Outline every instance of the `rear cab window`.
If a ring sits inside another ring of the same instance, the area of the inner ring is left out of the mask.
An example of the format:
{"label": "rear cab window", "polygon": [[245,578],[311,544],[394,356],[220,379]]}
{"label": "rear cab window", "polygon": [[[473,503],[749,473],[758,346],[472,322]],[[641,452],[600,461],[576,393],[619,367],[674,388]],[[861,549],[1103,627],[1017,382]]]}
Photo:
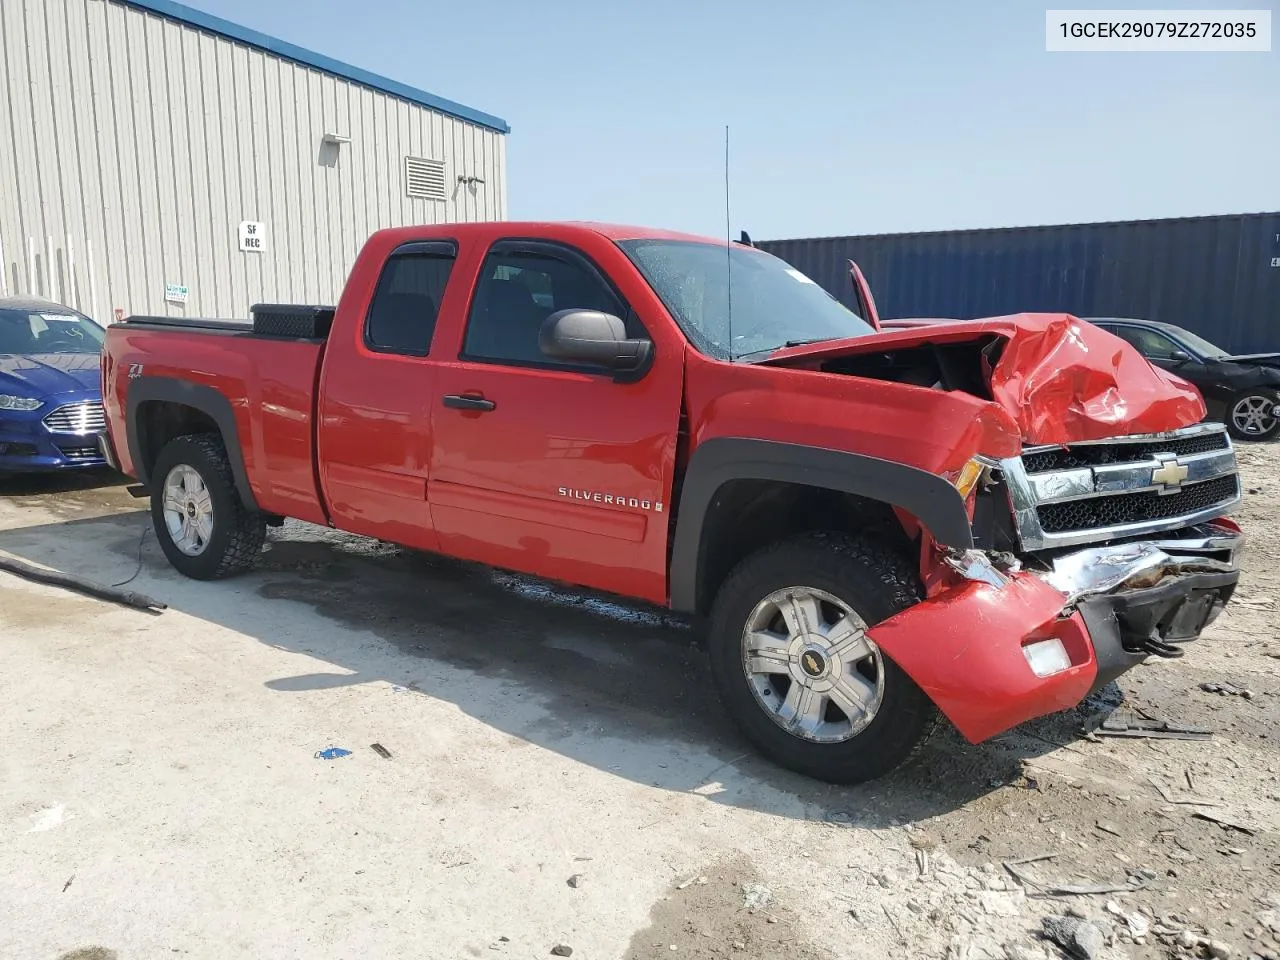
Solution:
{"label": "rear cab window", "polygon": [[457,246],[451,241],[425,241],[402,245],[389,256],[379,277],[364,324],[364,344],[375,352],[425,358],[430,352],[441,302],[456,260]]}

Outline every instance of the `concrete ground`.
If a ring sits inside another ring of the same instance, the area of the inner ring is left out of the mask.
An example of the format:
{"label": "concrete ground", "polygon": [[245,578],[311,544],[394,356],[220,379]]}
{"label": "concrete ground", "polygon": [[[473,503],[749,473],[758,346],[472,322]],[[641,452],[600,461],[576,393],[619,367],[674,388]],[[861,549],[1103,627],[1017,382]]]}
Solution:
{"label": "concrete ground", "polygon": [[[277,532],[255,573],[216,585],[183,580],[164,563],[141,505],[108,477],[0,486],[0,553],[130,587],[169,604],[163,615],[144,614],[0,575],[0,958],[372,958],[546,957],[559,945],[581,958],[1059,957],[1038,935],[1043,917],[1076,910],[1102,933],[1099,957],[1205,956],[1274,956],[1280,949],[1278,731],[1280,451],[1273,445],[1241,451],[1251,493],[1241,516],[1253,542],[1238,603],[1184,659],[1134,670],[1113,695],[975,747],[944,730],[912,767],[863,788],[833,788],[784,773],[756,756],[725,722],[690,627],[651,612],[298,524]],[[1212,741],[1086,739],[1081,725],[1125,696],[1123,707],[1213,728]],[[1046,894],[1067,883],[1117,887],[1096,895]],[[1207,693],[1199,684],[1226,680],[1253,696]],[[316,757],[331,745],[352,751],[337,760]]]}

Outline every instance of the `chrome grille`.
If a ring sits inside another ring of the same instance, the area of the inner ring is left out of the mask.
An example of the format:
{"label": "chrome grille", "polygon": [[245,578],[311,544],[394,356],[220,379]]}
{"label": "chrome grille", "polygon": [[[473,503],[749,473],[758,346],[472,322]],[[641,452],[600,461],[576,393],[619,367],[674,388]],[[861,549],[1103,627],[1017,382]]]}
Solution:
{"label": "chrome grille", "polygon": [[101,403],[91,402],[83,402],[60,406],[43,419],[43,423],[51,432],[64,434],[86,435],[100,432],[105,429],[105,412]]}
{"label": "chrome grille", "polygon": [[1085,444],[1070,447],[1049,449],[1023,455],[1023,464],[1027,473],[1035,473],[1144,460],[1160,453],[1171,453],[1179,456],[1228,449],[1230,445],[1228,436],[1223,430],[1184,437],[1172,437],[1166,442]]}
{"label": "chrome grille", "polygon": [[1242,499],[1234,450],[1222,425],[1202,424],[1167,434],[1130,436],[1059,447],[1031,448],[999,465],[1006,479],[1019,537],[1024,549],[1036,550],[1085,544],[1178,529],[1224,515]]}
{"label": "chrome grille", "polygon": [[1047,533],[1082,530],[1164,519],[1196,513],[1239,496],[1238,479],[1234,476],[1221,476],[1215,479],[1184,487],[1177,494],[1163,495],[1158,492],[1135,493],[1049,504],[1036,508],[1042,529]]}

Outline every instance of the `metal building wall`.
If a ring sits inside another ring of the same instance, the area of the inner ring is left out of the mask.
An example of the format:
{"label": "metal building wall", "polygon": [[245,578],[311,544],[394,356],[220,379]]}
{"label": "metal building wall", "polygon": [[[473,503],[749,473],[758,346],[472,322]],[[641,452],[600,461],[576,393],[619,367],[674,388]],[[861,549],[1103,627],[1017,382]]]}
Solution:
{"label": "metal building wall", "polygon": [[965,319],[1030,311],[1064,311],[1080,316],[1129,316],[1171,322],[1198,333],[1234,352],[1280,351],[1280,213],[1054,226],[772,241],[759,244],[805,273],[848,305],[852,303],[846,260],[855,259],[865,274],[884,317],[950,317]]}
{"label": "metal building wall", "polygon": [[[1,0],[0,5],[0,271],[0,294],[33,293],[78,307],[105,324],[114,311],[185,316],[246,316],[253,301],[334,303],[361,243],[375,229],[395,225],[506,218],[505,138],[502,134],[182,23],[109,0]],[[484,183],[458,186],[447,201],[408,198],[403,181],[405,155],[445,160],[446,184],[474,175]],[[240,221],[262,221],[268,234],[265,252],[240,252],[238,232]],[[165,302],[167,283],[189,287],[186,305]],[[325,132],[350,136],[349,145],[323,144]]]}

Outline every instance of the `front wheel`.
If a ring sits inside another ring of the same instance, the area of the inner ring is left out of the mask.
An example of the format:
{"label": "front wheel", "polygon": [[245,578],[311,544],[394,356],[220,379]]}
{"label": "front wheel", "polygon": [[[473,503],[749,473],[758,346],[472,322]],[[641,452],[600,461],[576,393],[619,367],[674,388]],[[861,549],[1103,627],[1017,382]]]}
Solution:
{"label": "front wheel", "polygon": [[764,549],[745,559],[725,581],[714,603],[709,639],[712,673],[726,708],[745,736],[769,758],[788,769],[832,783],[854,784],[882,776],[909,758],[926,741],[936,722],[936,710],[920,688],[865,635],[868,628],[919,601],[918,585],[908,563],[894,553],[853,537],[820,533],[794,538]]}
{"label": "front wheel", "polygon": [[1240,394],[1231,402],[1226,419],[1227,430],[1235,440],[1264,441],[1274,439],[1280,432],[1280,416],[1276,415],[1280,407],[1280,395],[1263,390],[1254,390]]}
{"label": "front wheel", "polygon": [[245,507],[239,496],[223,441],[211,434],[176,437],[163,448],[152,471],[151,515],[157,539],[170,564],[186,577],[212,581],[250,568],[261,552],[265,538],[265,518]]}

